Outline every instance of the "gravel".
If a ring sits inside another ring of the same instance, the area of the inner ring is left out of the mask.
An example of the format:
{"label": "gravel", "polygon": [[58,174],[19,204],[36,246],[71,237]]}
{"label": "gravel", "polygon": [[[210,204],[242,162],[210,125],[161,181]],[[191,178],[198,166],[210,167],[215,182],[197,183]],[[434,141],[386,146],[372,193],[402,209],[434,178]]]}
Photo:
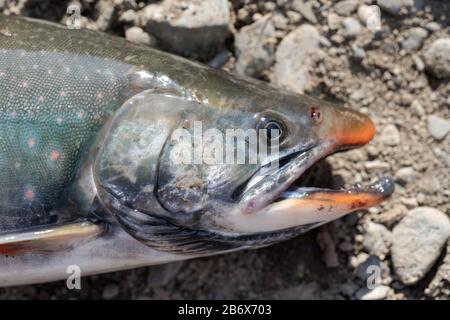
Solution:
{"label": "gravel", "polygon": [[390,247],[392,242],[392,235],[390,231],[384,226],[380,224],[372,222],[367,222],[364,228],[364,238],[363,245],[365,250],[369,253],[378,257],[383,260],[389,252]]}

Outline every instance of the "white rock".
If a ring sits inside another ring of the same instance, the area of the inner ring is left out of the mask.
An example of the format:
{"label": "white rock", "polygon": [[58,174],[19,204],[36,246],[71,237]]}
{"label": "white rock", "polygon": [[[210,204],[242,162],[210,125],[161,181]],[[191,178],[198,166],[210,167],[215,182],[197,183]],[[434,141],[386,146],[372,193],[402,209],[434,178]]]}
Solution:
{"label": "white rock", "polygon": [[334,6],[335,11],[340,15],[344,16],[348,16],[350,14],[355,11],[359,4],[359,0],[344,0],[336,3]]}
{"label": "white rock", "polygon": [[410,211],[395,227],[393,231],[393,241],[391,249],[391,256],[395,272],[403,283],[409,285],[415,283],[425,276],[439,256],[441,251],[450,235],[450,219],[442,212],[436,209],[429,207],[420,207]]}
{"label": "white rock", "polygon": [[360,23],[355,19],[351,17],[346,17],[348,18],[343,19],[342,23],[343,27],[343,35],[347,38],[351,38],[357,36],[360,32],[362,28]]}
{"label": "white rock", "polygon": [[394,146],[398,145],[401,141],[400,136],[400,134],[397,128],[394,124],[389,124],[383,128],[380,134],[380,138],[379,138],[382,143],[389,146]]}
{"label": "white rock", "polygon": [[373,289],[372,290],[365,288],[360,289],[356,294],[356,298],[359,300],[382,300],[386,298],[390,290],[391,290],[390,287],[382,285],[378,285]]}
{"label": "white rock", "polygon": [[128,41],[135,43],[148,45],[153,46],[156,44],[156,40],[147,33],[142,29],[139,27],[130,27],[132,28],[128,28],[125,32],[125,36]]}
{"label": "white rock", "polygon": [[401,184],[405,185],[406,184],[412,182],[416,179],[417,176],[415,171],[413,167],[404,167],[400,169],[395,173],[395,180]]}
{"label": "white rock", "polygon": [[422,9],[423,5],[423,0],[377,0],[377,5],[383,10],[393,15],[397,16],[402,14],[411,13],[412,11],[416,11]]}
{"label": "white rock", "polygon": [[434,115],[430,115],[427,119],[427,124],[428,130],[430,134],[433,138],[437,140],[443,140],[450,130],[450,121],[447,120]]}
{"label": "white rock", "polygon": [[424,29],[419,27],[415,27],[410,30],[409,31],[407,36],[401,43],[403,49],[407,51],[411,51],[416,50],[422,47],[423,41],[427,38],[428,34],[428,31]]}
{"label": "white rock", "polygon": [[438,78],[443,78],[450,77],[450,38],[441,38],[434,41],[426,50],[423,56],[425,64],[427,71],[428,71]]}
{"label": "white rock", "polygon": [[321,37],[316,28],[312,25],[304,24],[288,34],[281,42],[276,52],[275,59],[274,74],[272,80],[275,84],[299,93],[303,93],[304,91],[312,88],[311,78],[308,70],[315,65],[315,60],[321,53],[319,47]]}
{"label": "white rock", "polygon": [[272,16],[268,15],[249,25],[244,27],[239,31],[235,37],[235,43],[237,60],[236,65],[236,70],[238,74],[257,77],[274,62],[275,44],[274,38],[275,36],[275,29],[270,17]]}

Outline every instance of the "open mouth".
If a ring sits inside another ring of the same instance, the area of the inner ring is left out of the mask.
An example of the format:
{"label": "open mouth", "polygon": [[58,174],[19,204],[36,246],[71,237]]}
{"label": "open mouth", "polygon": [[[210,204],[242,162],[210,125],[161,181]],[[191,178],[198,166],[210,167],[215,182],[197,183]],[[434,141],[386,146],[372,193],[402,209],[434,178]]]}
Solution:
{"label": "open mouth", "polygon": [[[335,145],[331,142],[312,147],[280,159],[278,168],[264,172],[258,172],[247,182],[246,187],[240,197],[241,209],[244,214],[240,216],[240,221],[236,225],[241,232],[264,232],[290,228],[303,225],[319,225],[336,219],[353,211],[364,209],[377,205],[394,192],[394,185],[392,180],[386,177],[381,178],[370,186],[336,190],[324,188],[306,187],[298,187],[296,183],[301,179],[306,171],[320,160],[336,151]],[[243,222],[247,219],[248,223]]]}

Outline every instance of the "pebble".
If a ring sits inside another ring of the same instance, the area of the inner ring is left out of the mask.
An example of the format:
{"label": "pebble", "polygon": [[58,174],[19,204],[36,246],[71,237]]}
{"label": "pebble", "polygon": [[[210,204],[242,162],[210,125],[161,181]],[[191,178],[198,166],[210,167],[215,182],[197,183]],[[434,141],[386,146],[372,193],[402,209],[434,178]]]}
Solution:
{"label": "pebble", "polygon": [[415,68],[419,71],[421,72],[422,71],[425,69],[425,65],[422,59],[418,56],[417,55],[413,55],[412,58],[414,62]]}
{"label": "pebble", "polygon": [[423,0],[377,0],[377,5],[383,10],[391,14],[396,16],[409,13],[413,11],[421,10],[423,6]]}
{"label": "pebble", "polygon": [[401,197],[400,199],[401,203],[405,205],[409,209],[418,207],[418,202],[416,198],[414,197]]}
{"label": "pebble", "polygon": [[423,55],[424,60],[425,64],[426,70],[438,78],[443,78],[450,77],[450,38],[440,38],[431,43],[431,44],[425,51]]}
{"label": "pebble", "polygon": [[393,124],[389,124],[384,127],[380,133],[380,135],[379,140],[384,144],[390,146],[395,146],[399,144],[400,144],[401,140],[399,131],[395,125]]}
{"label": "pebble", "polygon": [[342,17],[334,13],[329,13],[327,16],[327,24],[331,31],[332,30],[336,30],[341,26],[342,22]]}
{"label": "pebble", "polygon": [[391,254],[394,270],[404,284],[409,285],[416,283],[425,276],[441,253],[441,251],[450,235],[450,219],[442,212],[436,209],[429,207],[420,207],[410,211],[396,226],[393,231],[393,241],[391,249]]}
{"label": "pebble", "polygon": [[413,167],[402,167],[404,168],[400,168],[395,174],[395,181],[401,184],[401,185],[405,185],[412,182],[416,179],[417,176],[415,171]]}
{"label": "pebble", "polygon": [[314,24],[318,23],[317,22],[317,19],[312,8],[312,2],[310,1],[306,2],[306,3],[302,0],[295,0],[292,4],[292,8],[300,13],[305,19]]}
{"label": "pebble", "polygon": [[450,121],[434,115],[430,115],[427,119],[427,127],[430,134],[434,139],[439,140],[437,141],[443,140],[450,130]]}
{"label": "pebble", "polygon": [[313,67],[315,63],[314,59],[318,56],[321,36],[315,27],[311,25],[304,24],[291,32],[283,39],[279,45],[275,55],[275,63],[272,81],[278,85],[299,93],[301,93],[312,88],[311,78],[308,70]]}
{"label": "pebble", "polygon": [[410,29],[407,36],[401,43],[403,49],[407,51],[412,51],[417,50],[421,48],[424,40],[426,39],[428,35],[428,31],[424,29],[419,27],[415,27],[415,28]]}
{"label": "pebble", "polygon": [[125,36],[127,40],[134,43],[143,44],[151,46],[155,46],[156,44],[156,40],[142,29],[143,28],[137,27],[130,27],[132,28],[128,28],[125,32]]}
{"label": "pebble", "polygon": [[358,20],[355,19],[351,17],[346,17],[348,18],[343,19],[342,23],[343,29],[343,33],[344,37],[349,38],[351,38],[357,36],[360,32],[362,28],[361,25]]}
{"label": "pebble", "polygon": [[335,12],[342,16],[347,16],[349,15],[356,10],[359,4],[359,0],[342,0],[344,1],[340,1],[334,5]]}
{"label": "pebble", "polygon": [[366,54],[364,49],[361,48],[354,44],[351,45],[352,53],[353,57],[360,60],[365,58]]}
{"label": "pebble", "polygon": [[390,167],[389,163],[381,161],[382,160],[374,160],[372,161],[368,161],[364,163],[364,165],[365,169],[369,172],[381,171],[385,170],[390,169]]}
{"label": "pebble", "polygon": [[102,292],[102,298],[108,300],[112,299],[118,296],[120,292],[120,289],[118,285],[114,284],[109,284],[105,286]]}
{"label": "pebble", "polygon": [[106,31],[110,30],[115,21],[116,17],[116,7],[110,5],[105,2],[100,2],[100,14],[96,22],[98,29],[102,31]]}
{"label": "pebble", "polygon": [[436,147],[432,149],[437,158],[441,160],[447,167],[450,167],[450,154],[441,149],[437,147]]}
{"label": "pebble", "polygon": [[432,32],[440,30],[441,28],[440,24],[436,22],[432,21],[430,22],[429,22],[424,26],[428,31]]}
{"label": "pebble", "polygon": [[422,104],[417,100],[413,100],[413,101],[411,104],[411,110],[413,113],[415,115],[419,117],[424,116],[426,112]]}
{"label": "pebble", "polygon": [[369,253],[377,256],[381,258],[379,259],[384,259],[389,252],[390,247],[392,242],[392,235],[390,231],[384,226],[380,224],[369,221],[364,226],[364,238],[363,245],[365,250]]}
{"label": "pebble", "polygon": [[378,285],[373,289],[371,290],[367,288],[361,288],[356,294],[356,298],[359,300],[382,300],[386,298],[390,290],[391,290],[390,287],[383,285]]}
{"label": "pebble", "polygon": [[391,227],[396,223],[402,219],[408,212],[408,208],[404,205],[396,205],[391,209],[387,211],[384,212],[377,217],[377,221],[382,224],[390,228]]}
{"label": "pebble", "polygon": [[267,15],[250,25],[244,27],[235,35],[235,44],[237,60],[236,65],[236,70],[238,74],[245,75],[252,77],[259,77],[263,71],[267,69],[274,62],[275,48],[275,28],[271,20],[271,16]]}
{"label": "pebble", "polygon": [[186,1],[181,2],[178,0],[165,0],[160,2],[149,4],[142,11],[142,19],[146,26],[146,31],[158,40],[158,45],[167,50],[183,55],[195,55],[211,57],[222,47],[230,32],[231,16],[228,0]]}

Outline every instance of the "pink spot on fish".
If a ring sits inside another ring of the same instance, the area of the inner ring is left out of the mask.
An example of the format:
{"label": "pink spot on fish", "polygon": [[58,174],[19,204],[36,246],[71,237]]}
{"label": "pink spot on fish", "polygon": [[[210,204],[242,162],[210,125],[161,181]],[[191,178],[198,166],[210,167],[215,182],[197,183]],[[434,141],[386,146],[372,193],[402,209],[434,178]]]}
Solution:
{"label": "pink spot on fish", "polygon": [[35,195],[33,190],[29,189],[27,191],[26,189],[24,196],[26,200],[31,201],[34,199]]}
{"label": "pink spot on fish", "polygon": [[27,143],[30,148],[34,147],[35,143],[35,139],[33,138],[29,138],[27,142]]}
{"label": "pink spot on fish", "polygon": [[51,161],[55,161],[59,158],[60,154],[59,151],[55,150],[51,151],[50,155],[50,159]]}

